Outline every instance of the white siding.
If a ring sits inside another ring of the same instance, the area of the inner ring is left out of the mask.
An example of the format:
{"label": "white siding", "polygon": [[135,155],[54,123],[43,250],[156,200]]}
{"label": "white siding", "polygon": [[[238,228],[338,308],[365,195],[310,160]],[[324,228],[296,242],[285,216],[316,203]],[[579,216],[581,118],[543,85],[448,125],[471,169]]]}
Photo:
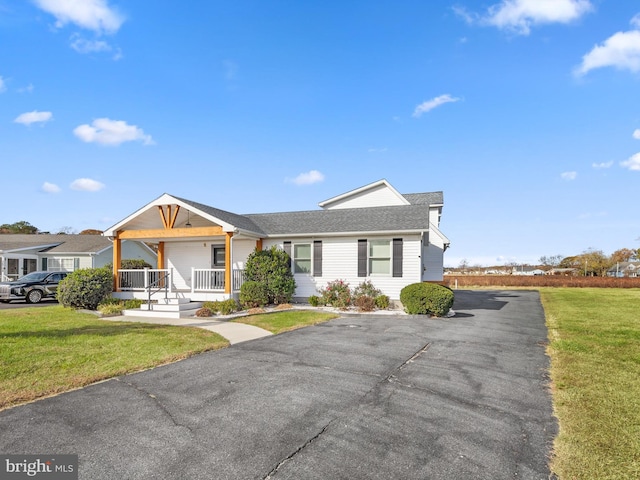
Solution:
{"label": "white siding", "polygon": [[390,206],[405,205],[401,198],[394,192],[384,185],[379,186],[334,202],[324,207],[327,209],[334,209],[357,208],[385,206]]}
{"label": "white siding", "polygon": [[211,268],[211,242],[167,242],[165,245],[165,256],[167,260],[167,268],[173,271],[172,288],[180,290],[191,289],[191,268]]}
{"label": "white siding", "polygon": [[232,269],[244,269],[245,263],[248,256],[255,250],[256,246],[256,240],[240,239],[242,240],[232,240]]}
{"label": "white siding", "polygon": [[[307,297],[318,294],[320,289],[325,287],[329,281],[342,279],[347,282],[353,289],[364,281],[368,280],[393,300],[399,299],[401,289],[408,284],[421,282],[420,236],[416,235],[408,236],[403,236],[403,277],[394,277],[390,275],[370,275],[366,277],[358,277],[357,273],[358,253],[358,239],[385,239],[390,240],[401,237],[391,235],[389,236],[369,237],[364,235],[355,237],[342,237],[295,239],[291,243],[311,243],[315,240],[323,240],[323,276],[315,277],[310,274],[294,274],[297,287],[294,297]],[[281,248],[283,247],[283,241],[264,241],[264,248],[269,248],[274,244]]]}

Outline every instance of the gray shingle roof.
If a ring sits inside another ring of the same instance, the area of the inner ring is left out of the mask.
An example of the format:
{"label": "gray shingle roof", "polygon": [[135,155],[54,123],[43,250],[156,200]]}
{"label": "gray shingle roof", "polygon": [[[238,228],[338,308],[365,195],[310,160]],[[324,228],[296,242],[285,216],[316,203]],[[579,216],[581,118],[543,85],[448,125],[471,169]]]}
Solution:
{"label": "gray shingle roof", "polygon": [[257,233],[263,233],[257,225],[246,215],[241,215],[219,209],[193,201],[178,197],[173,197],[201,211],[238,228]]}
{"label": "gray shingle roof", "polygon": [[403,197],[413,205],[443,205],[443,191],[438,191],[436,192],[431,192],[408,194],[403,194]]}
{"label": "gray shingle roof", "polygon": [[306,234],[360,232],[428,230],[429,209],[422,205],[379,207],[345,209],[321,210],[245,215],[267,235]]}
{"label": "gray shingle roof", "polygon": [[109,239],[100,235],[78,235],[70,234],[66,235],[46,234],[0,234],[0,251],[42,247],[41,251],[49,253],[91,253],[98,252],[112,245]]}

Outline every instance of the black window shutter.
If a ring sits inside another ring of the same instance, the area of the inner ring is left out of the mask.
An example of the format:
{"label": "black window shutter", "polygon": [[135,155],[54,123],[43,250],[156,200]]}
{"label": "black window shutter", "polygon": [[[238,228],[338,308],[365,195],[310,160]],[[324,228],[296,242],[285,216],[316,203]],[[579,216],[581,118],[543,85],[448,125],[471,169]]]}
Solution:
{"label": "black window shutter", "polygon": [[403,238],[397,238],[393,240],[393,277],[402,277],[403,275],[402,265],[403,261]]}
{"label": "black window shutter", "polygon": [[284,241],[283,246],[283,248],[285,252],[288,256],[288,265],[290,269],[291,267],[291,242],[289,241]]}
{"label": "black window shutter", "polygon": [[317,240],[313,242],[314,246],[313,257],[313,276],[317,277],[322,276],[322,241]]}
{"label": "black window shutter", "polygon": [[362,240],[358,240],[358,277],[367,277],[367,239]]}
{"label": "black window shutter", "polygon": [[46,257],[42,257],[41,262],[42,269],[43,271],[47,271],[48,269],[48,258]]}

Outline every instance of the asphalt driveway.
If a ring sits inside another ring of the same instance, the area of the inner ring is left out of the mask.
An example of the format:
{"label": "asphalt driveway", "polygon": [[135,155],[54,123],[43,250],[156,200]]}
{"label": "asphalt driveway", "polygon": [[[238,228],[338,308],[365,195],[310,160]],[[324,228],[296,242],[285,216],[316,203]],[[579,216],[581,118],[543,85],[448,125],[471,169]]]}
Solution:
{"label": "asphalt driveway", "polygon": [[348,317],[296,331],[246,342],[159,368],[115,379],[62,395],[0,412],[0,454],[79,454],[81,479],[354,479],[547,479],[550,449],[556,430],[547,383],[548,358],[544,355],[547,334],[538,293],[525,291],[497,292],[456,291],[456,318],[428,319],[406,316]]}

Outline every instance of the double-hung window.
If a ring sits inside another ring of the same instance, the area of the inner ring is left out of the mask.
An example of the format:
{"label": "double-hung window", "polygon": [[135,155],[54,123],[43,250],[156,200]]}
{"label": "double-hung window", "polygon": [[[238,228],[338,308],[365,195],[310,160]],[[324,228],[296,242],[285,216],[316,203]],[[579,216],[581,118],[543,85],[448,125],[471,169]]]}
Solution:
{"label": "double-hung window", "polygon": [[391,246],[389,240],[370,240],[369,245],[368,262],[369,266],[368,270],[371,275],[389,275],[391,272]]}
{"label": "double-hung window", "polygon": [[310,243],[303,243],[299,244],[293,244],[293,269],[294,273],[311,273],[312,261],[312,251]]}
{"label": "double-hung window", "polygon": [[364,239],[358,240],[358,259],[357,268],[359,277],[365,277],[371,275],[384,275],[396,277],[403,277],[403,271],[402,267],[403,261],[403,238],[395,238],[391,240],[387,239],[374,239],[368,240]]}

